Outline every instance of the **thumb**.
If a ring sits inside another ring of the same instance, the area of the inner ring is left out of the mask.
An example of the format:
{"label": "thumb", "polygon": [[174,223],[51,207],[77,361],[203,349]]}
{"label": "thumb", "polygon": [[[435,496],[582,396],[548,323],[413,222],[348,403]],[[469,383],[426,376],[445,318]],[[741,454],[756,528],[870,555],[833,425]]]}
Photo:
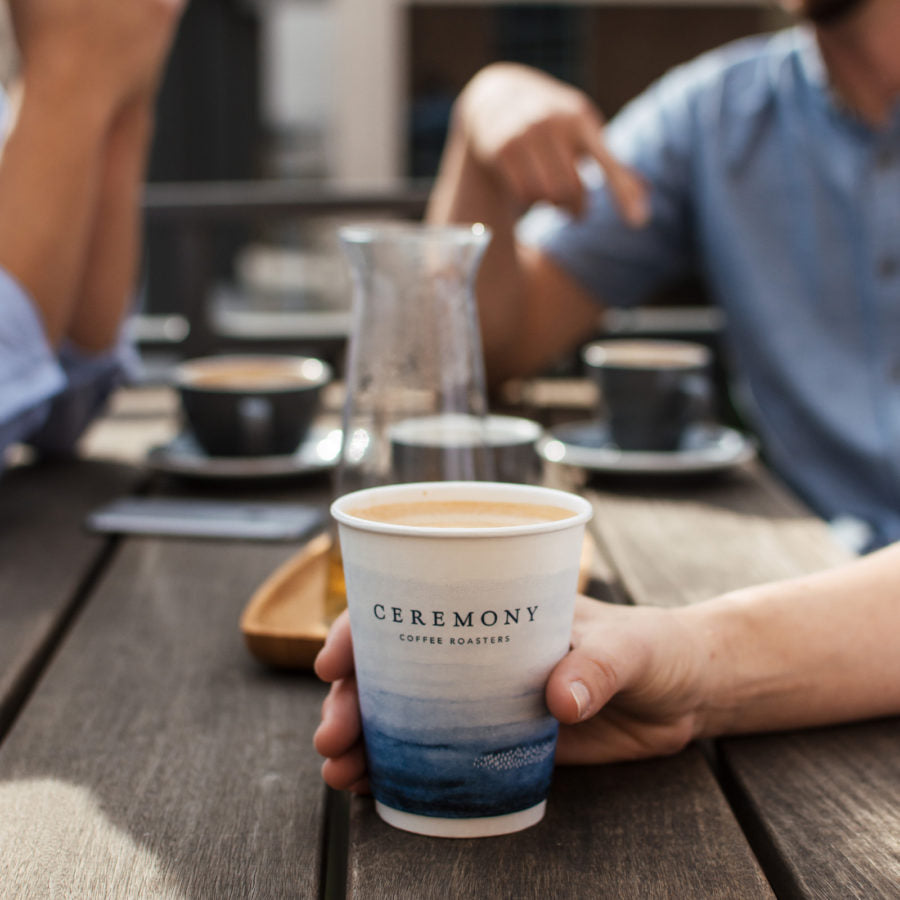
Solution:
{"label": "thumb", "polygon": [[606,704],[620,688],[620,678],[611,662],[599,660],[577,648],[570,651],[556,666],[550,676],[545,695],[550,713],[563,724],[575,724],[590,718]]}

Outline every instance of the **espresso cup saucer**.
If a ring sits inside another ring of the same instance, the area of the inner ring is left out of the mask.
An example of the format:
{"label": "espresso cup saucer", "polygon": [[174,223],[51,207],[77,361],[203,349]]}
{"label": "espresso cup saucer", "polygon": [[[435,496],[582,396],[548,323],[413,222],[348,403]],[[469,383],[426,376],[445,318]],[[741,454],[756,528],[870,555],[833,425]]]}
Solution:
{"label": "espresso cup saucer", "polygon": [[564,424],[553,429],[538,443],[538,453],[545,461],[582,468],[589,471],[611,474],[646,475],[702,474],[723,471],[747,462],[756,456],[756,444],[753,439],[735,430],[719,424],[703,423],[690,426],[686,429],[678,449],[671,451],[629,451],[620,449],[612,442],[607,425],[602,420],[589,420]]}
{"label": "espresso cup saucer", "polygon": [[199,445],[189,431],[183,431],[167,444],[151,448],[146,459],[147,466],[154,471],[184,477],[206,479],[243,479],[276,478],[317,473],[332,469],[338,463],[341,447],[341,430],[314,426],[310,430],[297,452],[291,455],[244,457],[209,456]]}

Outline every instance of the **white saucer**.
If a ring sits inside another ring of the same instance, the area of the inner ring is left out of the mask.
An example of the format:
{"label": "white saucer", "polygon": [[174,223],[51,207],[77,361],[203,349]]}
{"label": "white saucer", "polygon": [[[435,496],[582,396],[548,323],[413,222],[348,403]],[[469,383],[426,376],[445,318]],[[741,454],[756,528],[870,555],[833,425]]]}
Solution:
{"label": "white saucer", "polygon": [[658,475],[711,473],[732,468],[753,459],[756,454],[756,445],[753,439],[731,428],[714,424],[697,424],[686,429],[679,448],[673,451],[623,451],[611,442],[606,423],[596,420],[569,423],[556,427],[538,444],[538,453],[546,461],[583,468],[591,471],[615,474]]}
{"label": "white saucer", "polygon": [[321,472],[332,468],[337,464],[341,448],[341,430],[313,427],[298,451],[294,455],[255,457],[210,457],[197,443],[190,433],[182,432],[169,443],[152,449],[147,456],[146,464],[155,471],[186,477],[210,479],[248,479],[281,477]]}

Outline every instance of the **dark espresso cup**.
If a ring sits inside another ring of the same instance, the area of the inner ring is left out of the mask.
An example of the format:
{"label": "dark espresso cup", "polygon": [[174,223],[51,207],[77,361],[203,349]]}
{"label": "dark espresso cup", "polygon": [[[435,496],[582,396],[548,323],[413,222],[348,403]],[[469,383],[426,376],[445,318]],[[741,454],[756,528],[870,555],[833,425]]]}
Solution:
{"label": "dark espresso cup", "polygon": [[536,483],[540,473],[540,461],[535,447],[543,431],[538,423],[519,417],[492,415],[481,417],[464,414],[440,414],[407,419],[397,423],[390,429],[392,471],[393,477],[398,482],[459,480],[483,480],[519,483]]}
{"label": "dark espresso cup", "polygon": [[332,370],[324,361],[309,357],[272,355],[224,355],[188,360],[176,367],[174,382],[179,391],[185,420],[196,441],[209,456],[248,457],[290,455],[297,451],[317,410],[321,388],[331,380]]}
{"label": "dark espresso cup", "polygon": [[688,426],[711,415],[711,351],[701,344],[680,341],[646,340],[597,341],[584,347],[582,357],[586,367],[599,388],[601,407],[605,414],[612,442],[623,451],[676,451]]}

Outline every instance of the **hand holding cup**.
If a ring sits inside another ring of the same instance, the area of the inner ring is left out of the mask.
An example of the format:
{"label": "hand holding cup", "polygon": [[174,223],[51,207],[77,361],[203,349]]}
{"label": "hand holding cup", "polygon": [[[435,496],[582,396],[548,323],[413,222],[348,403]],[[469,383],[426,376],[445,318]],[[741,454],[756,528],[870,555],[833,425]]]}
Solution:
{"label": "hand holding cup", "polygon": [[[542,819],[552,771],[557,728],[543,701],[547,677],[568,647],[584,525],[592,512],[589,503],[574,494],[532,486],[481,482],[438,482],[430,484],[389,485],[342,496],[331,507],[339,525],[367,759],[378,814],[391,825],[418,833],[450,837],[474,837],[520,830]],[[326,731],[318,747],[329,753],[338,747]],[[344,778],[353,774],[353,762],[341,764]],[[342,708],[351,711],[345,688]]]}

